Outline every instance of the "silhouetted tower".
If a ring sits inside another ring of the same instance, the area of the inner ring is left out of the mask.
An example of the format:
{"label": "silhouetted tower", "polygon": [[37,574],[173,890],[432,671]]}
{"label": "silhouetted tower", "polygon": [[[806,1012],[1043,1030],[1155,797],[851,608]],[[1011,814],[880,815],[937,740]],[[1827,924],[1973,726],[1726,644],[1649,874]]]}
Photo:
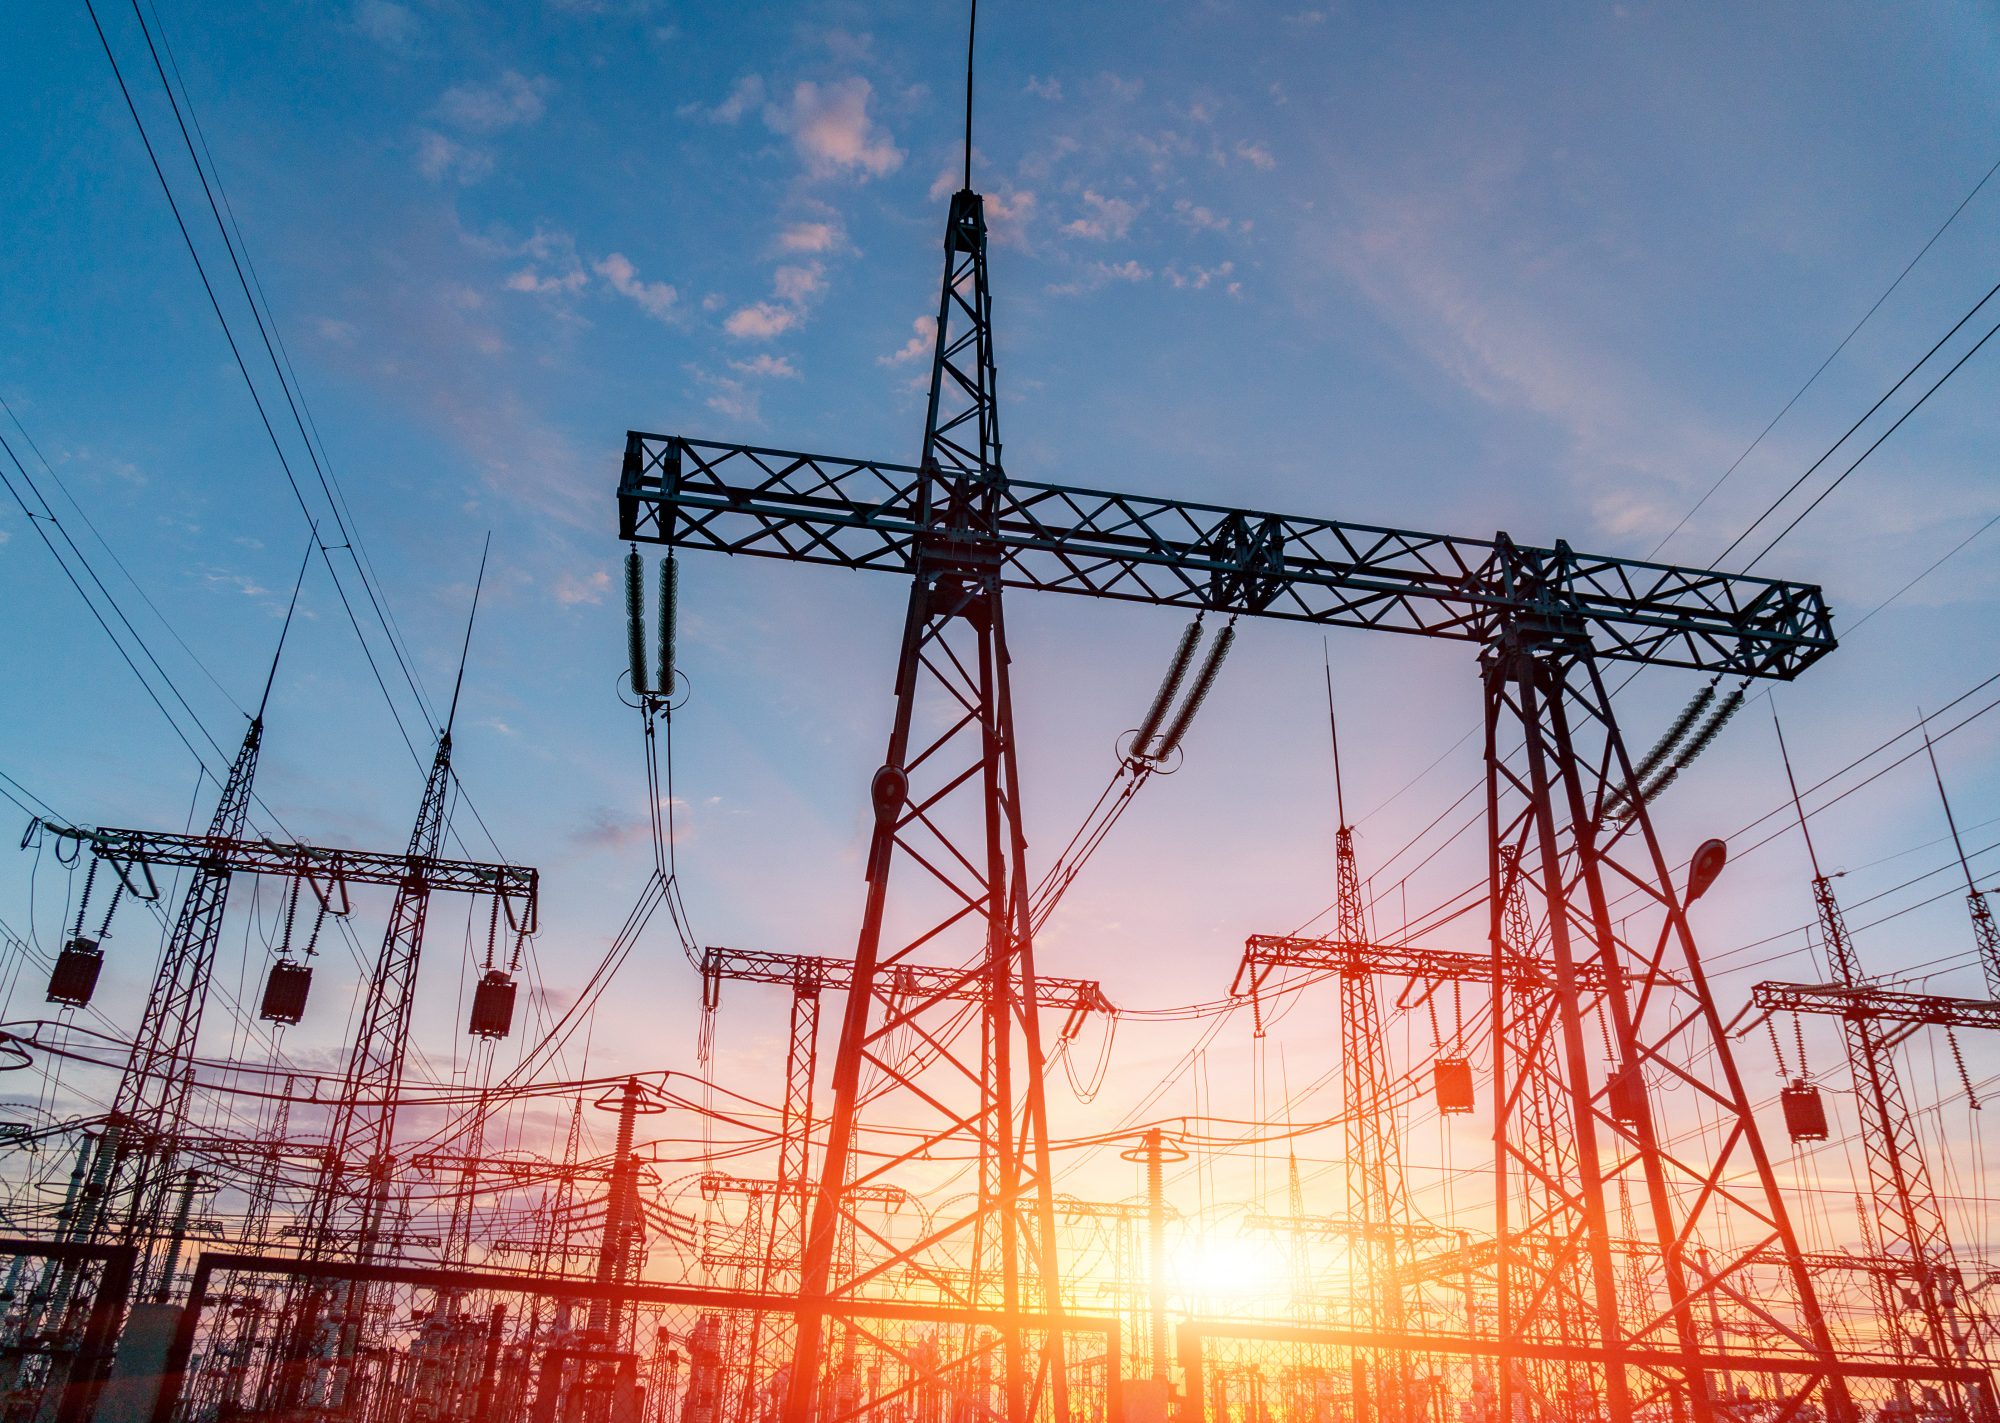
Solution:
{"label": "silhouetted tower", "polygon": [[1945,789],[1932,742],[1926,728],[1924,735],[1925,744],[1958,859],[1967,884],[1967,903],[1973,929],[1976,950],[1989,997],[2000,998],[2000,930],[1981,890],[1976,885]]}
{"label": "silhouetted tower", "polygon": [[[1963,1282],[1892,1052],[1913,1028],[1897,1028],[1861,1011],[1841,1017],[1861,1125],[1881,1252],[1905,1265],[1908,1277],[1889,1293],[1894,1304],[1892,1345],[1905,1361],[1951,1364],[1980,1359],[1985,1341],[1978,1337],[1977,1312],[1963,1294]],[[1787,778],[1813,875],[1812,889],[1823,948],[1834,984],[1852,989],[1866,982],[1829,877],[1821,870],[1774,707],[1773,716]],[[1983,1399],[1959,1402],[1983,1410]]]}
{"label": "silhouetted tower", "polygon": [[[827,1143],[804,1244],[797,1343],[784,1415],[794,1423],[814,1417],[823,1360],[822,1300],[853,1288],[835,1274],[845,1189],[857,1173],[853,1147],[864,1066],[889,1074],[887,1101],[939,1119],[918,1126],[907,1160],[926,1154],[934,1135],[970,1133],[979,1147],[978,1195],[973,1210],[938,1235],[968,1242],[973,1275],[967,1303],[999,1310],[1008,1321],[1059,1304],[1043,1085],[1044,1058],[1036,1009],[1024,850],[1000,567],[975,546],[993,527],[1002,486],[983,200],[967,187],[952,198],[918,495],[924,513],[896,683],[896,710],[887,753],[873,781],[874,828],[867,860],[866,902],[833,1077]],[[969,940],[984,989],[977,1060],[952,1056],[916,1090],[912,1064],[884,1051],[883,1039],[904,1024],[918,1037],[941,1032],[957,1008],[947,1000],[908,999],[897,991],[895,967],[919,952]],[[1067,1417],[1060,1335],[1045,1334],[1042,1359],[1031,1359],[1018,1324],[1002,1330],[1008,1417],[1025,1419],[1034,1377],[1045,1373],[1056,1397],[1056,1419]],[[890,883],[899,864],[918,877],[898,906],[923,927],[909,938],[884,939]],[[901,1263],[907,1254],[870,1264],[871,1275]],[[870,1178],[888,1168],[871,1160]]]}
{"label": "silhouetted tower", "polygon": [[390,1194],[396,1112],[405,1066],[417,974],[432,886],[424,867],[440,855],[452,778],[452,733],[485,563],[483,553],[450,708],[438,739],[404,860],[409,869],[397,886],[385,936],[366,989],[359,1024],[329,1128],[327,1152],[310,1207],[302,1244],[307,1253],[323,1256],[347,1255],[363,1264],[373,1259],[379,1244]]}
{"label": "silhouetted tower", "polygon": [[[107,1165],[78,1211],[76,1236],[87,1240],[109,1234],[127,1242],[157,1243],[172,1212],[178,1138],[184,1132],[194,1073],[194,1056],[223,925],[232,876],[225,850],[243,836],[262,742],[264,716],[306,568],[302,564],[260,701],[229,770],[207,832],[215,854],[193,868],[118,1085],[102,1145]],[[159,1279],[168,1266],[157,1249],[147,1249],[137,1281],[140,1288]]]}
{"label": "silhouetted tower", "polygon": [[[1339,975],[1344,1129],[1347,1163],[1347,1207],[1358,1263],[1356,1326],[1365,1330],[1401,1333],[1409,1322],[1399,1270],[1397,1228],[1410,1222],[1411,1209],[1402,1167],[1399,1134],[1375,974],[1356,952]],[[1352,827],[1346,817],[1329,665],[1325,674],[1336,786],[1336,943],[1353,949],[1371,943]],[[1400,1420],[1409,1401],[1410,1361],[1406,1354],[1356,1354],[1352,1378],[1355,1416]]]}

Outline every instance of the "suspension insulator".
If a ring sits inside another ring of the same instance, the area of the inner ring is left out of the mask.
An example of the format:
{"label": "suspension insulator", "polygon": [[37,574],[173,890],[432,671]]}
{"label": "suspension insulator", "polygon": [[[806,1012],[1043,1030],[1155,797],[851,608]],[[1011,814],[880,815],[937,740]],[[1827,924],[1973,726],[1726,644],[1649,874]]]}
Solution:
{"label": "suspension insulator", "polygon": [[[1715,686],[1711,683],[1698,692],[1632,770],[1631,785],[1641,787],[1679,746],[1696,720],[1716,698]],[[1614,790],[1607,802],[1607,813],[1616,814],[1622,810],[1629,799],[1630,786],[1621,785]]]}
{"label": "suspension insulator", "polygon": [[1155,749],[1150,754],[1153,759],[1164,759],[1178,746],[1210,691],[1235,638],[1234,624],[1224,627],[1213,644],[1206,659],[1191,685],[1188,693]]}
{"label": "suspension insulator", "polygon": [[644,570],[642,558],[635,548],[628,552],[626,563],[626,599],[628,618],[628,659],[634,695],[644,696],[648,691],[645,629],[644,624]]}
{"label": "suspension insulator", "polygon": [[280,959],[272,964],[261,997],[259,1016],[266,1021],[290,1025],[301,1021],[306,1006],[312,979],[312,969],[310,965],[289,959]]}
{"label": "suspension insulator", "polygon": [[1200,637],[1201,621],[1198,617],[1187,626],[1155,696],[1134,736],[1129,753],[1134,758],[1149,757],[1148,747],[1159,729],[1174,695],[1178,690],[1192,661]]}
{"label": "suspension insulator", "polygon": [[1740,708],[1745,698],[1745,689],[1739,686],[1729,694],[1701,728],[1676,757],[1673,764],[1676,770],[1683,769],[1706,749]]}
{"label": "suspension insulator", "polygon": [[71,1007],[86,1007],[91,1000],[102,968],[103,955],[98,941],[79,934],[71,938],[60,951],[50,978],[46,995],[47,1001]]}
{"label": "suspension insulator", "polygon": [[505,1038],[510,1034],[516,996],[517,986],[510,975],[494,968],[485,972],[475,987],[468,1028],[471,1035],[495,1039]]}
{"label": "suspension insulator", "polygon": [[653,690],[662,696],[671,697],[673,693],[677,642],[677,599],[678,565],[674,555],[668,553],[660,561],[660,591],[658,647],[658,679]]}

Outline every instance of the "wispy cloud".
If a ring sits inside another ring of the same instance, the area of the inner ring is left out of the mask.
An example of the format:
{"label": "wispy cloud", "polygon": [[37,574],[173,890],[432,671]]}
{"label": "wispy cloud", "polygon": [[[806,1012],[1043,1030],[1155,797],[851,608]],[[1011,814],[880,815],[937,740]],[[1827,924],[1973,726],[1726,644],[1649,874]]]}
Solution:
{"label": "wispy cloud", "polygon": [[413,46],[420,32],[420,24],[415,14],[406,6],[390,0],[359,0],[352,11],[352,22],[355,29],[374,42],[396,53],[405,53]]}
{"label": "wispy cloud", "polygon": [[1142,205],[1120,198],[1104,196],[1087,188],[1082,196],[1085,214],[1064,225],[1062,230],[1066,235],[1093,240],[1124,239]]}
{"label": "wispy cloud", "polygon": [[1061,102],[1064,97],[1062,86],[1058,78],[1050,77],[1030,76],[1024,87],[1024,91],[1033,96],[1052,102]]}
{"label": "wispy cloud", "polygon": [[447,89],[437,103],[437,113],[444,122],[469,132],[490,133],[537,122],[545,112],[545,97],[553,87],[547,78],[525,76],[510,69],[490,83],[461,82]]}
{"label": "wispy cloud", "polygon": [[416,163],[421,174],[434,181],[450,181],[466,186],[479,182],[493,172],[494,160],[490,152],[464,144],[434,130],[418,129]]}
{"label": "wispy cloud", "polygon": [[789,358],[765,353],[760,353],[747,361],[729,361],[730,368],[744,375],[759,378],[797,378],[800,374]]}
{"label": "wispy cloud", "polygon": [[738,309],[724,321],[724,329],[729,335],[743,339],[771,339],[790,329],[798,322],[800,315],[796,309],[766,301],[761,301]]}
{"label": "wispy cloud", "polygon": [[735,81],[726,97],[714,107],[705,107],[699,103],[683,104],[676,112],[682,116],[702,118],[711,123],[730,125],[738,123],[747,113],[763,104],[766,96],[765,84],[761,76],[753,73],[742,76]]}
{"label": "wispy cloud", "polygon": [[830,221],[809,221],[790,224],[779,233],[777,241],[778,248],[781,252],[818,254],[829,252],[839,247],[845,240],[843,231],[838,223]]}
{"label": "wispy cloud", "polygon": [[580,576],[573,571],[566,571],[559,576],[552,588],[552,596],[557,604],[564,607],[602,604],[610,586],[610,574],[605,570],[599,569]]}
{"label": "wispy cloud", "polygon": [[883,176],[899,167],[905,155],[888,132],[871,119],[868,108],[874,91],[866,78],[856,76],[823,84],[803,80],[795,86],[788,104],[766,106],[766,123],[776,132],[788,134],[811,176],[818,178],[850,176],[860,179]]}
{"label": "wispy cloud", "polygon": [[935,343],[937,322],[934,316],[926,314],[918,317],[912,322],[913,336],[894,352],[877,358],[878,364],[891,366],[906,364],[931,354]]}
{"label": "wispy cloud", "polygon": [[673,286],[664,282],[641,280],[633,263],[621,253],[614,252],[594,264],[592,269],[607,281],[614,291],[632,301],[649,315],[662,321],[670,319],[678,299],[678,293]]}

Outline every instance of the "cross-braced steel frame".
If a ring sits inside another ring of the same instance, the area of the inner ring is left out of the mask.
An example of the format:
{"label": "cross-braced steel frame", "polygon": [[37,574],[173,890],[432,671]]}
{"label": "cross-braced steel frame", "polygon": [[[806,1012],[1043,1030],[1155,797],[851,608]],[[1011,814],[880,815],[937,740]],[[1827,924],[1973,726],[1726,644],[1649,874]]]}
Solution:
{"label": "cross-braced steel frame", "polygon": [[[1794,1404],[1819,1393],[1838,1420],[1851,1416],[1827,1334],[1648,817],[1607,818],[1607,796],[1640,799],[1596,666],[1598,658],[1788,680],[1835,646],[1822,596],[1813,586],[1531,546],[1391,529],[1013,479],[1002,471],[995,407],[984,221],[977,193],[953,196],[923,459],[915,466],[631,432],[619,486],[620,534],[630,540],[907,575],[911,582],[888,755],[874,780],[866,903],[833,1076],[834,1100],[804,1252],[788,1423],[811,1417],[828,1307],[945,1245],[969,1247],[968,1297],[1059,1313],[1038,1031],[1001,589],[1012,587],[1474,642],[1485,650],[1494,992],[1513,992],[1500,917],[1515,864],[1545,899],[1553,989],[1495,1013],[1520,1022],[1494,1084],[1501,1200],[1513,1172],[1534,1171],[1546,1184],[1533,1234],[1563,1242],[1555,1257],[1580,1272],[1610,1408],[1662,1396],[1704,1421],[1713,1415],[1700,1361],[1716,1348],[1710,1318],[1754,1321],[1801,1361]],[[876,1256],[850,1275],[833,1268],[844,1191],[885,1178],[949,1139],[976,1142],[981,1164],[978,1203],[909,1246],[876,1239]],[[954,937],[980,945],[958,983],[981,983],[979,1061],[957,1048],[948,992],[898,976]],[[1607,1202],[1636,1188],[1657,1241],[1659,1267],[1621,1288],[1611,1264]],[[1574,1172],[1539,1144],[1523,1152],[1522,1072],[1547,1074],[1573,1117]],[[1534,1342],[1551,1295],[1536,1266],[1501,1252],[1505,1328],[1527,1354],[1569,1347]],[[1706,1154],[1656,1129],[1647,1092],[1680,1094],[1719,1135]],[[1661,927],[1652,946],[1627,944],[1614,929],[1606,890],[1638,887]],[[901,1108],[906,1146],[860,1160],[855,1151],[861,1108]],[[1029,1418],[1031,1362],[1010,1339],[1005,1362],[1011,1423]],[[1782,1300],[1749,1292],[1742,1274],[1774,1249],[1784,1266]],[[1615,1070],[1593,1071],[1584,1028],[1600,998]],[[1525,769],[1503,757],[1502,726],[1520,729]]]}
{"label": "cross-braced steel frame", "polygon": [[[1660,1403],[1703,1422],[1715,1416],[1707,1370],[1685,1364],[1724,1347],[1712,1320],[1722,1317],[1818,1364],[1793,1376],[1785,1417],[1817,1396],[1836,1420],[1853,1417],[1829,1334],[1665,860],[1643,804],[1627,823],[1604,813],[1613,795],[1639,802],[1637,781],[1588,642],[1560,627],[1520,629],[1484,654],[1491,934],[1496,962],[1493,1020],[1509,1025],[1496,1039],[1493,1082],[1500,1342],[1524,1342],[1559,1329],[1566,1279],[1578,1278],[1589,1302],[1605,1410],[1614,1419]],[[1554,1011],[1527,1023],[1500,984],[1499,964],[1508,954],[1506,907],[1518,874],[1539,898],[1555,976]],[[1576,1154],[1559,1177],[1538,1147],[1545,1131],[1532,1121],[1534,1075],[1559,1073]],[[1645,1226],[1660,1255],[1638,1279],[1615,1268],[1611,1209],[1621,1188],[1639,1197]],[[1749,1269],[1772,1246],[1787,1263],[1788,1288],[1776,1299],[1750,1286]],[[1610,899],[1628,890],[1642,896],[1650,941],[1625,939]],[[1510,1219],[1516,1173],[1535,1176],[1540,1218]],[[1513,1359],[1502,1353],[1498,1382],[1504,1400],[1515,1386]],[[1586,964],[1603,975],[1595,1004],[1578,975]],[[1608,1040],[1604,1061],[1588,1038],[1594,1017]],[[1552,1237],[1559,1248],[1513,1248],[1515,1240]],[[1520,754],[1510,759],[1502,728],[1522,735]]]}

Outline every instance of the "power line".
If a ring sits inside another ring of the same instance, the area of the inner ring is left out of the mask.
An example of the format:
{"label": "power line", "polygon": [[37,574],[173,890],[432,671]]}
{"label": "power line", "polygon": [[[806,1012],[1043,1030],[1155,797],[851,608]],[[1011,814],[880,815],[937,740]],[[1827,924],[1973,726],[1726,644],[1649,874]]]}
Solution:
{"label": "power line", "polygon": [[1655,558],[1735,472],[1744,461],[1806,393],[1901,284],[2000,168],[2000,159],[1984,173],[1941,225],[1808,378],[1735,460],[1649,553],[1648,558]]}

